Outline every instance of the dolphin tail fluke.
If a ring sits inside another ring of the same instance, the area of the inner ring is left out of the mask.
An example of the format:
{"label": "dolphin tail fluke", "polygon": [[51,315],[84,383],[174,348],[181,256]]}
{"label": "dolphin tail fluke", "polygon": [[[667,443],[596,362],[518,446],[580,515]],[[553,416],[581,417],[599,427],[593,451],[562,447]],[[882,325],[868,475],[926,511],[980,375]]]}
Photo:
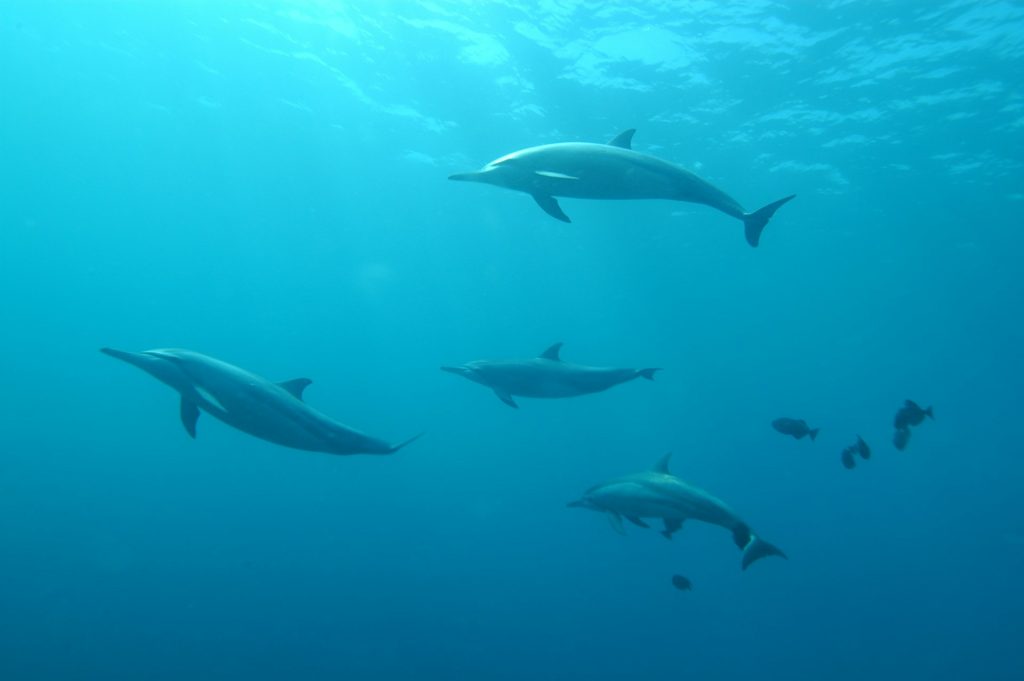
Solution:
{"label": "dolphin tail fluke", "polygon": [[784,559],[788,559],[785,553],[777,547],[763,540],[756,536],[753,536],[743,551],[742,564],[743,571],[754,562],[762,558],[770,556],[778,556]]}
{"label": "dolphin tail fluke", "polygon": [[751,213],[744,214],[742,218],[745,226],[745,236],[748,243],[753,247],[757,247],[762,231],[776,211],[783,205],[794,198],[796,195],[791,195],[765,206]]}
{"label": "dolphin tail fluke", "polygon": [[815,428],[813,429],[809,429],[809,435],[811,440],[814,441],[820,431],[820,428]]}
{"label": "dolphin tail fluke", "polygon": [[929,419],[934,420],[933,408],[934,407],[930,406],[928,408],[924,410],[924,412],[928,417]]}
{"label": "dolphin tail fluke", "polygon": [[637,375],[648,380],[654,381],[655,373],[662,370],[661,368],[646,368],[637,370]]}
{"label": "dolphin tail fluke", "polygon": [[422,437],[425,434],[422,432],[408,439],[390,447],[385,453],[392,454],[396,452]]}

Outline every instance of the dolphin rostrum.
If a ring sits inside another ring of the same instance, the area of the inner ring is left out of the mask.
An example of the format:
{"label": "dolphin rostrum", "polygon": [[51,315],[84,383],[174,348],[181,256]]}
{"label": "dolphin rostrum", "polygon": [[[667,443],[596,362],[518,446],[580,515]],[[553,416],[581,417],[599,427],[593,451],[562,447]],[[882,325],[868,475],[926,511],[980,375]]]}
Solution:
{"label": "dolphin rostrum", "polygon": [[588,366],[563,362],[559,355],[563,343],[559,342],[548,348],[540,356],[528,359],[504,360],[476,360],[460,366],[442,366],[441,370],[459,375],[492,389],[499,399],[514,408],[519,408],[512,396],[542,398],[557,398],[570,397],[599,392],[639,377],[652,380],[659,368],[623,369]]}
{"label": "dolphin rostrum", "polygon": [[239,430],[264,440],[291,448],[341,455],[364,453],[371,454],[391,454],[417,439],[419,435],[394,445],[352,429],[328,417],[305,404],[302,398],[303,391],[312,381],[306,377],[275,383],[230,364],[199,353],[180,349],[159,349],[138,353],[102,348],[101,352],[140,368],[181,394],[180,416],[187,433],[195,439],[197,420],[202,410]]}
{"label": "dolphin rostrum", "polygon": [[667,454],[650,470],[609,481],[589,488],[580,500],[569,503],[568,507],[582,507],[606,513],[614,529],[623,534],[622,517],[641,527],[649,527],[642,518],[661,519],[665,527],[661,534],[667,538],[680,529],[685,520],[692,519],[721,526],[731,531],[736,545],[743,551],[742,566],[744,570],[752,563],[761,558],[774,555],[787,558],[781,550],[755,535],[744,521],[722,501],[672,475],[669,471],[668,465],[671,454]]}
{"label": "dolphin rostrum", "polygon": [[448,179],[486,183],[530,194],[544,211],[558,220],[570,223],[570,219],[561,209],[555,197],[598,199],[663,199],[705,204],[744,222],[746,240],[753,247],[757,246],[763,229],[776,211],[796,195],[791,195],[771,203],[753,212],[747,212],[740,203],[724,192],[691,172],[667,161],[631,150],[631,143],[635,128],[621,133],[607,144],[589,143],[557,143],[527,148],[510,153],[489,163],[478,171],[451,175]]}

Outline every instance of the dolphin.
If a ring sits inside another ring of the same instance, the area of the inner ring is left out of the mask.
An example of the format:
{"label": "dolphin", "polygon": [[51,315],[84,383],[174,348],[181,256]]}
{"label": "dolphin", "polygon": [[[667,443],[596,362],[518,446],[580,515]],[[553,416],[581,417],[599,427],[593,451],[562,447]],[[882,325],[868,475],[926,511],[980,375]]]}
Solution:
{"label": "dolphin", "polygon": [[650,527],[641,519],[646,518],[662,519],[664,525],[663,536],[670,539],[688,518],[721,526],[732,532],[734,542],[743,552],[741,564],[744,570],[758,559],[774,555],[786,558],[785,554],[778,548],[758,537],[738,515],[722,501],[672,475],[669,471],[670,454],[666,454],[652,469],[599,484],[587,490],[581,499],[571,502],[567,506],[586,508],[606,513],[614,529],[623,534],[622,517],[641,527]]}
{"label": "dolphin", "polygon": [[230,364],[196,352],[180,349],[157,349],[138,353],[102,348],[101,352],[138,367],[180,393],[180,416],[185,429],[192,438],[196,438],[196,424],[201,410],[233,427],[258,438],[291,448],[341,455],[360,454],[391,454],[417,439],[419,435],[394,445],[347,427],[306,405],[303,400],[303,390],[313,382],[307,378],[299,378],[279,383],[274,383]]}
{"label": "dolphin", "polygon": [[740,203],[724,192],[693,173],[667,161],[632,150],[631,144],[635,129],[629,129],[619,134],[607,144],[589,143],[557,143],[532,147],[512,152],[489,163],[477,171],[450,175],[449,180],[481,182],[530,194],[542,210],[558,220],[571,223],[570,218],[563,212],[555,197],[598,199],[663,199],[705,204],[744,222],[746,241],[753,247],[758,246],[762,230],[777,210],[796,195],[787,196],[752,212],[747,212]]}
{"label": "dolphin", "polygon": [[537,357],[529,359],[507,360],[478,360],[459,366],[442,366],[441,370],[459,375],[492,389],[499,399],[513,408],[518,408],[513,395],[540,398],[557,398],[570,397],[599,392],[639,377],[652,381],[659,368],[627,369],[596,367],[568,363],[561,360],[560,353],[563,342],[554,344]]}

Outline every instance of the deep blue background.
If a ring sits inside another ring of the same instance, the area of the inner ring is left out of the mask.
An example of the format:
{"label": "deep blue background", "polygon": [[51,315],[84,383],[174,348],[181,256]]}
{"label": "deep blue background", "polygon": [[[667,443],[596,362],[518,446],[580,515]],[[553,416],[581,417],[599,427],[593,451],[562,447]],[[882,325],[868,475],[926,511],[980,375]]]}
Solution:
{"label": "deep blue background", "polygon": [[[1024,7],[1018,2],[776,4],[525,2],[13,2],[0,6],[0,420],[0,679],[682,679],[1017,679],[1024,664],[1024,525],[1020,431],[1024,208]],[[752,208],[797,192],[770,224],[757,251],[745,245],[739,223],[706,207],[662,202],[561,202],[573,224],[556,223],[521,194],[445,180],[519,147],[564,140],[603,141],[636,126],[635,147],[693,168]],[[96,352],[104,344],[134,350],[186,346],[278,380],[309,375],[308,402],[344,422],[393,442],[425,429],[429,435],[394,457],[333,457],[280,449],[203,418],[194,443],[182,432],[174,394],[153,380]],[[564,507],[592,483],[647,467],[671,450],[675,473],[725,499],[790,556],[742,571],[727,532],[691,523],[672,543],[633,526],[619,538],[598,515]],[[591,364],[666,367],[658,379],[571,401],[523,401],[518,412],[437,366],[486,357],[532,356],[560,339],[565,359]],[[937,419],[919,428],[903,454],[889,445],[891,417],[906,396],[935,406]],[[816,443],[784,439],[767,426],[778,415],[802,416],[823,430]],[[847,473],[837,455],[859,432],[875,447],[875,458]],[[692,594],[670,587],[676,571],[694,580]]]}

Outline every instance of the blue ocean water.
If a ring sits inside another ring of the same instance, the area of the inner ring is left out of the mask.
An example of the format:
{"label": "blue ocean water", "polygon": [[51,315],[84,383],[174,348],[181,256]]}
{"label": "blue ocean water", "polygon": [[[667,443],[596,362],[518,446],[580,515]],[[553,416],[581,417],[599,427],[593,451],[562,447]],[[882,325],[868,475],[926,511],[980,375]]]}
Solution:
{"label": "blue ocean water", "polygon": [[[586,0],[173,2],[11,0],[0,6],[0,344],[3,372],[0,478],[0,679],[864,679],[1020,679],[1024,668],[1024,514],[1018,416],[1022,399],[1021,253],[1024,248],[1024,6],[1019,2],[590,2]],[[752,250],[737,221],[702,205],[661,201],[561,201],[573,223],[555,222],[522,193],[446,180],[519,148],[560,141],[605,141],[635,126],[634,148],[686,166],[754,208],[794,192]],[[396,455],[337,457],[274,447],[204,416],[194,442],[183,432],[173,391],[97,349],[193,348],[276,380],[312,377],[305,399],[317,409],[390,442],[427,432]],[[591,484],[647,468],[671,450],[674,473],[724,499],[789,556],[740,569],[740,555],[723,529],[691,522],[672,541],[628,524],[624,538],[593,512],[565,507]],[[561,340],[565,359],[588,364],[664,367],[658,378],[568,400],[521,400],[519,411],[438,366],[483,358],[532,356]],[[892,416],[907,397],[936,409],[902,453],[891,446]],[[769,427],[776,416],[798,416],[823,429],[815,442],[785,438]],[[847,472],[838,455],[860,433],[875,449],[872,459]],[[691,593],[672,588],[673,573],[693,580]]]}

